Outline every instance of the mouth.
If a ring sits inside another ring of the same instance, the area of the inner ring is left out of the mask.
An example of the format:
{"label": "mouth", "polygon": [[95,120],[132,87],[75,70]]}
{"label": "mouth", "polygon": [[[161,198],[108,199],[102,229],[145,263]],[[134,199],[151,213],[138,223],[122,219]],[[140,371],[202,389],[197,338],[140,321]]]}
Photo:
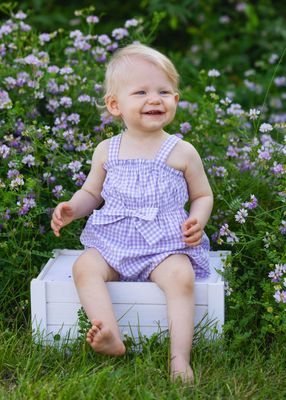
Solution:
{"label": "mouth", "polygon": [[152,110],[145,112],[142,114],[149,115],[160,115],[164,114],[164,112],[159,110]]}

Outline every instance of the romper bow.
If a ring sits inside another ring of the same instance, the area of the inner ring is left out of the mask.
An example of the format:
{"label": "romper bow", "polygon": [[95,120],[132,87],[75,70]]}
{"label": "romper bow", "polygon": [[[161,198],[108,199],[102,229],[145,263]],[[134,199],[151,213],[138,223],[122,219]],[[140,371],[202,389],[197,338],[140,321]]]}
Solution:
{"label": "romper bow", "polygon": [[155,219],[158,213],[159,209],[158,207],[145,207],[134,209],[130,209],[124,207],[116,209],[109,209],[93,210],[92,225],[110,224],[118,221],[127,217],[131,217],[134,218],[134,225],[135,227],[145,239],[149,245],[153,245],[163,238],[163,232],[155,221]]}

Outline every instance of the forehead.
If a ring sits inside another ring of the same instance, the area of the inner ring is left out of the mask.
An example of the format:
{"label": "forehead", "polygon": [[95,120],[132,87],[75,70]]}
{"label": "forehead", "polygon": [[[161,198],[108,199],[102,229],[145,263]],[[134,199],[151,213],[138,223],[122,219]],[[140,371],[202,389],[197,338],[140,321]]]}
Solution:
{"label": "forehead", "polygon": [[141,57],[134,56],[127,59],[121,66],[122,77],[122,81],[126,84],[142,84],[155,83],[166,84],[173,85],[170,79],[162,68],[154,63]]}

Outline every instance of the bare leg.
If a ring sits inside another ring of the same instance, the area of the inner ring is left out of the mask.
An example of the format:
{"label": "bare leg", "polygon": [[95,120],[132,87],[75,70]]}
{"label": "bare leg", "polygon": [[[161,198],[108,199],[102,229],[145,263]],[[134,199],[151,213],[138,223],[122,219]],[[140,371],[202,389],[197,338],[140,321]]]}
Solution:
{"label": "bare leg", "polygon": [[192,345],[194,326],[194,301],[193,296],[195,275],[188,256],[181,254],[175,254],[168,257],[151,273],[150,278],[153,282],[157,283],[160,288],[164,291],[166,298],[171,347],[171,376],[173,379],[180,377],[186,383],[192,383],[194,378],[190,363],[190,356]]}
{"label": "bare leg", "polygon": [[106,281],[113,281],[119,278],[118,273],[111,268],[96,249],[87,249],[76,261],[73,267],[73,274],[74,280],[81,303],[89,319],[92,323],[92,328],[88,331],[86,340],[90,344],[94,351],[104,354],[113,355],[121,355],[125,353],[125,347],[121,339],[116,319],[114,314],[110,297],[106,285]]}

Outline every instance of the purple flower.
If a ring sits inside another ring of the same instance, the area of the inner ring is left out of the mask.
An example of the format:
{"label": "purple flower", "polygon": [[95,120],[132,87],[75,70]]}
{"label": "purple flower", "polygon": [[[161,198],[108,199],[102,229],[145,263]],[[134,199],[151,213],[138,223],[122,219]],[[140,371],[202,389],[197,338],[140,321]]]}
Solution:
{"label": "purple flower", "polygon": [[29,154],[30,155],[28,155],[24,157],[23,156],[22,162],[28,166],[28,167],[35,166],[35,157]]}
{"label": "purple flower", "polygon": [[271,167],[271,171],[278,175],[280,174],[284,174],[286,171],[286,170],[285,170],[283,165],[278,163],[275,161],[274,160],[273,167]]}
{"label": "purple flower", "polygon": [[73,125],[77,125],[80,121],[80,115],[77,113],[73,113],[71,114],[67,117],[67,121],[71,122]]}
{"label": "purple flower", "polygon": [[62,107],[70,108],[72,105],[72,100],[71,98],[67,96],[63,96],[60,100],[60,105],[64,106]]}
{"label": "purple flower", "polygon": [[10,148],[4,144],[5,145],[0,146],[0,157],[2,157],[4,159],[8,158],[8,157],[10,153]]}
{"label": "purple flower", "polygon": [[98,41],[101,45],[106,46],[110,44],[111,42],[111,40],[108,35],[104,34],[98,36]]}
{"label": "purple flower", "polygon": [[257,207],[258,203],[257,198],[253,195],[250,196],[251,198],[250,202],[248,202],[242,203],[243,206],[249,209],[253,209]]}
{"label": "purple flower", "polygon": [[86,18],[86,22],[89,24],[95,24],[99,22],[99,18],[96,16],[89,16]]}
{"label": "purple flower", "polygon": [[59,198],[63,196],[63,191],[64,193],[62,185],[56,185],[52,191],[52,192],[56,198]]}
{"label": "purple flower", "polygon": [[116,40],[120,40],[125,37],[129,35],[127,29],[123,28],[117,28],[112,31],[112,38],[113,36]]}
{"label": "purple flower", "polygon": [[86,180],[86,176],[81,170],[79,173],[75,173],[72,178],[75,182],[76,186],[77,186],[81,187],[85,181]]}
{"label": "purple flower", "polygon": [[68,168],[73,172],[74,172],[74,173],[79,171],[81,169],[82,165],[83,164],[79,161],[73,161],[68,164]]}
{"label": "purple flower", "polygon": [[238,223],[243,224],[246,222],[246,218],[248,215],[248,211],[245,209],[244,208],[240,209],[237,213],[236,212],[235,219]]}
{"label": "purple flower", "polygon": [[80,95],[77,100],[82,103],[85,102],[89,102],[90,104],[91,100],[91,97],[89,95],[85,94],[81,95]]}
{"label": "purple flower", "polygon": [[192,125],[191,127],[190,123],[186,122],[182,123],[180,125],[180,130],[182,134],[186,134],[188,132],[192,129]]}
{"label": "purple flower", "polygon": [[12,108],[12,102],[10,98],[9,99],[9,94],[5,91],[4,90],[0,90],[0,109],[8,109]]}
{"label": "purple flower", "polygon": [[279,229],[281,233],[281,234],[285,235],[286,233],[286,221],[284,220],[282,220],[281,223],[281,225]]}

